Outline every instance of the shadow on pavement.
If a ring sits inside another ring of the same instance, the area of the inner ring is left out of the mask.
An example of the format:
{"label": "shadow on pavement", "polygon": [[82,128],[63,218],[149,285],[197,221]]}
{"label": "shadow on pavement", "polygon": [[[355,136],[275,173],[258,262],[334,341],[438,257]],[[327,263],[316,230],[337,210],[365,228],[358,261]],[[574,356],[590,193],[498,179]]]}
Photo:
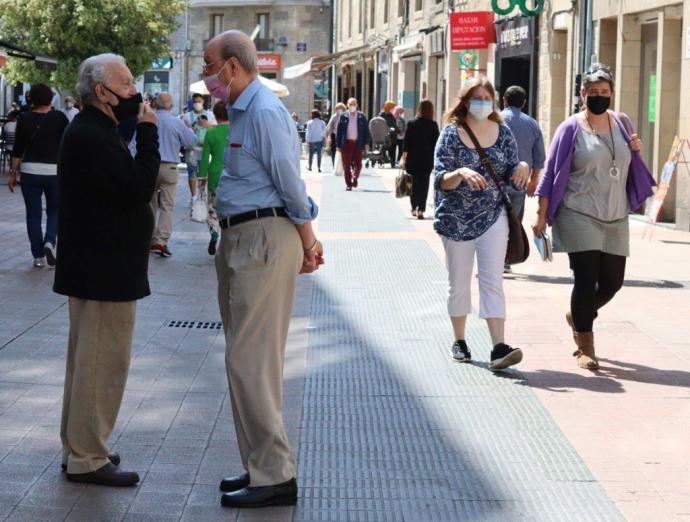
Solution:
{"label": "shadow on pavement", "polygon": [[[507,279],[522,282],[533,282],[554,284],[573,285],[573,277],[557,276],[552,276],[529,274],[521,274],[513,272],[514,273],[503,276]],[[687,286],[681,282],[677,282],[665,280],[625,280],[623,286],[627,287],[648,288],[675,289],[681,289]]]}

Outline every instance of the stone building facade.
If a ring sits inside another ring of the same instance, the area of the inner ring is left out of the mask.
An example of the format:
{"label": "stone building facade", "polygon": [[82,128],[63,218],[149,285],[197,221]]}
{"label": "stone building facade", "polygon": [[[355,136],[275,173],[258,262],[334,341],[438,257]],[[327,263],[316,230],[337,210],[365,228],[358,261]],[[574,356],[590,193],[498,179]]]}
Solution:
{"label": "stone building facade", "polygon": [[[606,2],[591,0],[552,0],[545,2],[544,12],[535,17],[517,16],[495,17],[497,42],[469,54],[451,51],[449,13],[490,10],[490,3],[482,0],[334,0],[333,102],[356,96],[368,117],[378,113],[385,100],[390,98],[406,108],[406,117],[412,118],[416,103],[423,98],[431,98],[437,109],[437,120],[442,124],[442,113],[455,102],[462,81],[469,76],[484,74],[493,82],[500,94],[511,84],[521,84],[529,93],[528,112],[539,121],[548,144],[558,125],[577,110],[579,102],[579,74],[595,61],[610,65],[616,79],[613,107],[630,115],[645,145],[644,156],[654,175],[659,178],[675,136],[690,138],[690,0],[613,0]],[[690,231],[690,165],[680,164],[666,199],[662,219],[675,222],[677,228]],[[467,66],[466,56],[472,57],[472,66]],[[684,155],[690,160],[689,150]]]}
{"label": "stone building facade", "polygon": [[328,0],[279,0],[271,1],[253,0],[191,0],[188,11],[180,17],[180,27],[171,37],[173,64],[170,74],[170,89],[173,94],[176,108],[181,109],[187,103],[190,85],[202,79],[203,51],[208,40],[220,32],[231,29],[238,29],[250,35],[260,25],[255,41],[259,55],[260,74],[284,84],[289,88],[290,95],[281,99],[289,111],[297,113],[301,121],[306,121],[312,108],[321,105],[321,98],[329,100],[327,73],[286,80],[282,76],[282,69],[300,63],[310,56],[326,54],[330,51],[330,9]]}

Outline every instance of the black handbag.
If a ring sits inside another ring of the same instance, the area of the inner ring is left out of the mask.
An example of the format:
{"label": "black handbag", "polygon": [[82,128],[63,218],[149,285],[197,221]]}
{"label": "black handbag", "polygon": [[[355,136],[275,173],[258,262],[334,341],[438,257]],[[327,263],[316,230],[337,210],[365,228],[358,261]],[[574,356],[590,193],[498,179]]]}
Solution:
{"label": "black handbag", "polygon": [[505,264],[512,265],[524,262],[529,256],[530,249],[527,235],[510,202],[510,200],[502,186],[499,178],[494,169],[490,159],[479,143],[475,135],[466,123],[464,121],[460,124],[467,133],[474,145],[480,157],[480,161],[493,180],[501,194],[508,213],[509,229],[509,236],[505,260]]}

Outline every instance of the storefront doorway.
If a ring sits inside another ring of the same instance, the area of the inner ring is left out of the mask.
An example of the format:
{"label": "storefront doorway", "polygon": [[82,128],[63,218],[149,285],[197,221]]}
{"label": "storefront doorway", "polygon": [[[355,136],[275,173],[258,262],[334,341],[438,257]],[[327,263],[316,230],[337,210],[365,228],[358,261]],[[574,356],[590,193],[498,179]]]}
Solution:
{"label": "storefront doorway", "polygon": [[501,103],[505,90],[512,85],[519,85],[527,91],[527,103],[523,111],[536,118],[537,98],[537,84],[536,80],[538,39],[535,29],[538,25],[535,17],[517,17],[510,19],[502,20],[496,23],[497,40],[496,55],[496,86]]}

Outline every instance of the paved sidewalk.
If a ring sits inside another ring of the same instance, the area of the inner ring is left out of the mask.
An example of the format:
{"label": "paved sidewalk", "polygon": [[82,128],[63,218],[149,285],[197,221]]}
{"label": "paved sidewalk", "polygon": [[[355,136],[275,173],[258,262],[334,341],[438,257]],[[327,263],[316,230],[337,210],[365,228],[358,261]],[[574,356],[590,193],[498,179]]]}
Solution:
{"label": "paved sidewalk", "polygon": [[446,277],[440,244],[428,221],[410,220],[405,201],[392,198],[393,170],[383,169],[362,177],[359,189],[346,193],[341,177],[311,175],[306,179],[323,210],[317,227],[326,247],[326,264],[316,275],[301,277],[286,361],[285,414],[289,435],[298,456],[299,506],[240,512],[219,507],[218,480],[240,469],[228,400],[212,258],[206,254],[207,231],[186,218],[186,179],[180,182],[171,259],[150,258],[153,295],[139,303],[133,364],[112,447],[123,455],[123,466],[143,474],[139,488],[117,490],[66,483],[59,470],[59,423],[67,330],[65,299],[50,292],[52,271],[31,269],[20,196],[0,190],[0,455],[0,520],[216,520],[381,521],[532,520],[687,520],[690,516],[690,403],[690,324],[689,235],[660,228],[651,241],[637,238],[644,229],[636,224],[628,285],[602,314],[597,339],[605,363],[602,371],[595,375],[576,369],[563,316],[571,281],[562,255],[550,266],[531,259],[506,281],[510,314],[508,340],[523,347],[527,356],[520,368],[497,376],[485,369],[491,345],[483,325],[473,316],[469,324],[475,365],[455,365],[448,356],[452,338],[445,310]]}

